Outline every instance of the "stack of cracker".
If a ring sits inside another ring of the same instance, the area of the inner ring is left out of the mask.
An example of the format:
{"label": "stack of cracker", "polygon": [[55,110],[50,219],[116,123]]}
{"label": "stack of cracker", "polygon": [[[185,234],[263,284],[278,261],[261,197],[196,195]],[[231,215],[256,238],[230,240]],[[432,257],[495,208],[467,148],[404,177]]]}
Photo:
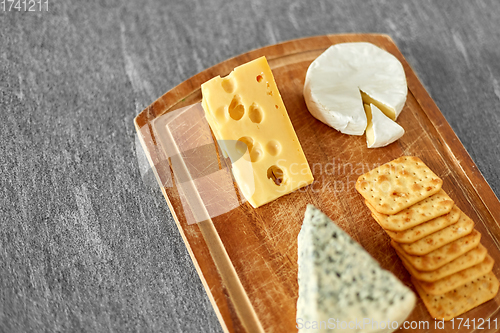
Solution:
{"label": "stack of cracker", "polygon": [[481,235],[474,227],[474,222],[455,205],[453,201],[441,188],[443,181],[435,174],[417,157],[405,156],[383,165],[359,177],[355,187],[363,196],[372,216],[391,238],[391,244],[412,277],[412,281],[429,312],[434,318],[449,320],[493,298],[498,291],[499,283],[492,271],[494,261],[488,254],[486,248],[480,244]]}

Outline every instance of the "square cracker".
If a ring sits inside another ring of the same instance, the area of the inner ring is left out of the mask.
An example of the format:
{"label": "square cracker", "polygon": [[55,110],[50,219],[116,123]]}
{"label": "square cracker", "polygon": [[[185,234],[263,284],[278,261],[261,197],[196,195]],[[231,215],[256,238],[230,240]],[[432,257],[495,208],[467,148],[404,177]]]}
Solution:
{"label": "square cracker", "polygon": [[[443,190],[439,190],[437,193],[393,215],[380,214],[369,202],[365,200],[365,203],[372,213],[374,218],[384,229],[394,231],[403,231],[428,221],[447,214],[450,213],[454,205],[453,200]],[[451,216],[451,218],[455,218],[455,216]]]}
{"label": "square cracker", "polygon": [[491,272],[473,281],[442,295],[431,295],[425,292],[416,279],[412,278],[412,282],[430,314],[436,319],[442,319],[448,321],[494,298],[498,291],[499,287],[499,281],[492,272]]}
{"label": "square cracker", "polygon": [[408,254],[402,249],[398,243],[391,241],[391,244],[399,256],[403,256],[415,269],[422,271],[430,271],[435,270],[443,266],[479,245],[481,235],[477,230],[473,230],[469,235],[458,239],[435,250],[423,256],[416,256]]}
{"label": "square cracker", "polygon": [[428,221],[406,230],[400,231],[393,231],[385,229],[386,233],[394,240],[399,243],[412,243],[418,241],[426,236],[443,229],[457,222],[461,214],[460,210],[455,204],[451,211],[447,214],[438,217]]}
{"label": "square cracker", "polygon": [[405,244],[400,244],[401,248],[408,254],[417,255],[421,256],[431,252],[451,242],[467,235],[471,233],[474,227],[474,223],[466,214],[462,212],[459,219],[456,223],[449,226],[441,230],[427,236],[413,243]]}
{"label": "square cracker", "polygon": [[463,285],[483,276],[492,271],[494,261],[491,256],[487,255],[484,261],[480,263],[468,268],[443,278],[437,281],[433,282],[427,282],[419,281],[420,285],[425,292],[431,295],[441,295],[451,291]]}
{"label": "square cracker", "polygon": [[392,215],[438,192],[441,188],[442,184],[442,180],[427,167],[419,158],[411,156],[404,156],[382,165],[359,177],[355,186],[359,193],[379,212],[383,214]]}
{"label": "square cracker", "polygon": [[473,266],[482,262],[487,257],[487,250],[481,243],[477,247],[467,252],[443,266],[433,271],[420,271],[416,269],[402,256],[399,256],[404,266],[410,274],[420,281],[433,282],[455,273]]}

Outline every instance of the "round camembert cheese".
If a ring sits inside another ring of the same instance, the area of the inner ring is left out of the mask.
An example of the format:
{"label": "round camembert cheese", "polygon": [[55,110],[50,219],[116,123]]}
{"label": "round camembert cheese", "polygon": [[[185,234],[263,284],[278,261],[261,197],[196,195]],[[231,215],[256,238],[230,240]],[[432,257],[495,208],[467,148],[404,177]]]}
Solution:
{"label": "round camembert cheese", "polygon": [[395,121],[405,104],[407,93],[407,85],[403,66],[395,56],[370,43],[358,42],[337,44],[330,47],[316,59],[312,62],[307,71],[304,88],[304,98],[310,112],[315,118],[345,134],[356,135],[362,135],[367,127],[367,117],[364,110],[363,103],[376,105],[386,116]]}

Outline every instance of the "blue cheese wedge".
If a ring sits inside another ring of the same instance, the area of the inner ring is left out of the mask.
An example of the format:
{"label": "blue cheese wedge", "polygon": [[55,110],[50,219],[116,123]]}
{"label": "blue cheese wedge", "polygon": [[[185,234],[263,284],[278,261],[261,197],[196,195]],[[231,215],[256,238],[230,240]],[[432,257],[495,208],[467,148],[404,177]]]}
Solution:
{"label": "blue cheese wedge", "polygon": [[299,292],[296,321],[299,332],[394,332],[414,309],[416,299],[415,294],[390,272],[383,269],[363,248],[319,210],[312,205],[308,205],[302,227],[298,237],[298,272]]}

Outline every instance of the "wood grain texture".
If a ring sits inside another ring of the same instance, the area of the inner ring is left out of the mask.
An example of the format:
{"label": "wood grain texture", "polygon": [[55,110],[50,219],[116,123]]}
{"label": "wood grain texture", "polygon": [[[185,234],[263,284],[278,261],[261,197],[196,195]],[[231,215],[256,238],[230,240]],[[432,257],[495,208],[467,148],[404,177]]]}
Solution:
{"label": "wood grain texture", "polygon": [[[242,286],[254,309],[259,324],[268,332],[294,332],[297,295],[297,239],[306,205],[312,203],[328,215],[385,267],[410,286],[409,276],[389,244],[390,239],[370,216],[370,212],[364,205],[364,199],[355,189],[354,184],[359,176],[378,166],[401,156],[413,155],[423,160],[444,182],[443,187],[459,207],[476,222],[482,241],[496,261],[500,261],[500,228],[500,203],[482,176],[474,171],[474,165],[464,148],[390,37],[386,35],[366,34],[345,34],[313,37],[290,41],[252,51],[228,60],[196,75],[168,92],[139,114],[135,120],[137,129],[142,136],[145,150],[157,161],[157,151],[162,149],[156,132],[149,132],[154,120],[179,108],[202,100],[200,85],[211,77],[228,74],[232,68],[263,55],[267,58],[291,120],[315,178],[311,185],[256,209],[246,203],[226,213],[194,225],[188,224],[186,207],[176,181],[162,189],[191,255],[226,331],[235,332],[257,330],[247,329],[256,319],[247,317],[238,310],[247,304],[233,296]],[[402,62],[408,81],[409,95],[398,122],[407,131],[402,138],[389,147],[368,150],[364,136],[345,136],[318,121],[307,111],[302,94],[306,71],[310,63],[329,46],[336,43],[361,41],[373,43],[393,54]],[[500,294],[495,300],[468,313],[471,318],[499,317]],[[408,320],[433,322],[420,300]],[[210,235],[203,231],[213,225],[217,233]],[[181,141],[194,140],[190,130]],[[229,269],[218,263],[226,265],[227,255],[232,265]],[[219,254],[218,245],[225,250],[223,259]],[[468,161],[470,167],[465,169],[460,161]],[[493,272],[500,277],[500,267],[495,267]],[[446,323],[445,329],[451,330],[451,323]],[[430,329],[411,332],[440,331]],[[463,328],[460,332],[472,332]],[[241,324],[234,319],[241,318]],[[237,277],[232,276],[235,269]]]}
{"label": "wood grain texture", "polygon": [[[167,206],[149,170],[140,169],[140,145],[136,142],[133,118],[159,96],[202,70],[249,50],[295,38],[347,32],[377,32],[390,34],[425,86],[478,167],[472,173],[482,172],[496,194],[500,195],[500,138],[498,134],[500,89],[500,32],[497,27],[500,16],[500,4],[495,0],[484,1],[444,0],[317,1],[315,6],[299,1],[167,1],[49,1],[49,11],[41,13],[0,12],[0,197],[0,331],[13,332],[40,331],[77,331],[222,332],[221,328]],[[459,161],[464,169],[471,165],[465,160]]]}

